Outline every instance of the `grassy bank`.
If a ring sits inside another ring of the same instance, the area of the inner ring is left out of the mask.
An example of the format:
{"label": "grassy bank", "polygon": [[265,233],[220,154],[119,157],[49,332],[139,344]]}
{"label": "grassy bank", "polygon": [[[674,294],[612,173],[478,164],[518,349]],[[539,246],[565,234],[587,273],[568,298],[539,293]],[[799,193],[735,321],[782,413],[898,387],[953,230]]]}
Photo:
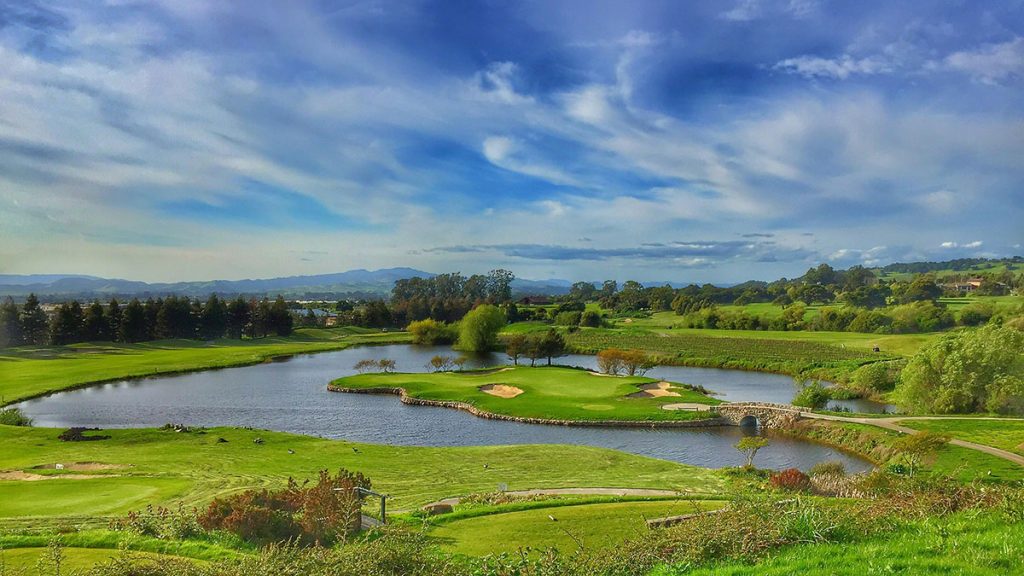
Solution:
{"label": "grassy bank", "polygon": [[954,438],[999,448],[1024,455],[1024,421],[1019,420],[963,419],[946,418],[933,420],[908,420],[897,422],[901,425],[917,430],[924,430],[948,435]]}
{"label": "grassy bank", "polygon": [[651,576],[788,576],[794,574],[827,574],[831,576],[862,576],[866,574],[957,575],[998,576],[1024,573],[1024,523],[1012,523],[996,512],[966,512],[939,519],[929,519],[913,523],[900,530],[857,542],[821,544],[811,543],[785,548],[758,563],[732,562],[692,570],[682,566],[662,567],[652,572]]}
{"label": "grassy bank", "polygon": [[[903,434],[864,424],[833,422],[818,420],[800,420],[792,427],[785,430],[786,434],[804,438],[836,447],[859,455],[879,465],[884,465],[897,454],[894,444]],[[934,471],[954,477],[964,481],[1009,482],[1024,480],[1024,468],[1001,458],[963,447],[947,445],[939,449],[929,460],[928,465]]]}
{"label": "grassy bank", "polygon": [[214,341],[170,340],[131,344],[98,343],[80,344],[63,347],[26,347],[0,350],[0,405],[96,382],[259,363],[275,357],[343,349],[354,345],[409,342],[407,333],[384,333],[374,330],[341,328],[337,329],[300,329],[290,337],[271,337],[255,340],[218,340]]}
{"label": "grassy bank", "polygon": [[[619,487],[675,489],[709,495],[725,489],[722,477],[714,471],[597,448],[558,445],[433,448],[361,444],[265,431],[224,428],[209,429],[205,433],[147,429],[103,431],[111,439],[88,442],[64,442],[57,440],[58,430],[0,426],[0,471],[19,471],[58,478],[38,481],[0,480],[0,518],[49,517],[119,514],[151,504],[201,504],[218,495],[252,487],[284,485],[288,477],[314,478],[319,470],[343,467],[369,475],[376,489],[392,495],[392,509],[410,509],[444,497],[491,491],[504,482],[510,490],[569,487]],[[107,463],[104,470],[74,471],[70,463]],[[65,470],[53,470],[53,463],[65,463]]]}
{"label": "grassy bank", "polygon": [[[358,389],[403,388],[411,397],[444,402],[461,402],[487,412],[514,417],[582,421],[610,420],[629,421],[668,421],[707,418],[707,413],[660,409],[665,404],[684,402],[719,404],[718,400],[683,387],[673,387],[668,391],[675,396],[647,397],[630,397],[642,392],[639,386],[657,384],[658,380],[641,377],[610,377],[581,370],[558,367],[520,367],[501,369],[463,372],[367,374],[355,375],[335,380],[333,386]],[[519,395],[512,397],[499,397],[481,390],[496,384]]]}

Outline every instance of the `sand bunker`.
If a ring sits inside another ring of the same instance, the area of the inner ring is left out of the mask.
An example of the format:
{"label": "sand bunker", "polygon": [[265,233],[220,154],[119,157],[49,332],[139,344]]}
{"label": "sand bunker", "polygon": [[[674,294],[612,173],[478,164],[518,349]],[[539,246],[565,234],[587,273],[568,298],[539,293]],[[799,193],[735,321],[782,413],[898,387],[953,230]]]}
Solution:
{"label": "sand bunker", "polygon": [[480,391],[491,395],[503,398],[513,398],[523,393],[524,391],[516,387],[502,384],[489,384],[479,387]]}
{"label": "sand bunker", "polygon": [[39,481],[48,480],[69,479],[74,480],[100,478],[108,478],[112,476],[108,475],[69,474],[44,475],[21,471],[2,471],[0,474],[0,481],[6,480],[21,481]]}
{"label": "sand bunker", "polygon": [[703,411],[708,411],[712,408],[709,404],[692,403],[675,403],[671,404],[666,404],[661,406],[662,409],[667,410]]}
{"label": "sand bunker", "polygon": [[58,469],[72,471],[98,471],[119,469],[129,467],[121,464],[110,464],[95,462],[75,462],[73,463],[63,463],[43,464],[31,467],[34,469],[45,469],[49,470]]}
{"label": "sand bunker", "polygon": [[680,394],[671,390],[672,384],[665,381],[660,382],[640,385],[641,391],[629,395],[630,398],[642,398],[665,397],[679,397]]}

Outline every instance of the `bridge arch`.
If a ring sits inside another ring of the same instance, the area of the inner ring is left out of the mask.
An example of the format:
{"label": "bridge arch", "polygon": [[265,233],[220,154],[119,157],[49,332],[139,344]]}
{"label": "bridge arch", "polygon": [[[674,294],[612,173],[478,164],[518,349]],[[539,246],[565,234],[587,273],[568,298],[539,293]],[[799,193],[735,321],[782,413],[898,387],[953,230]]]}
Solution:
{"label": "bridge arch", "polygon": [[725,423],[738,426],[756,426],[763,429],[780,429],[788,427],[794,422],[800,418],[800,408],[788,405],[765,403],[726,403],[716,407],[719,416]]}

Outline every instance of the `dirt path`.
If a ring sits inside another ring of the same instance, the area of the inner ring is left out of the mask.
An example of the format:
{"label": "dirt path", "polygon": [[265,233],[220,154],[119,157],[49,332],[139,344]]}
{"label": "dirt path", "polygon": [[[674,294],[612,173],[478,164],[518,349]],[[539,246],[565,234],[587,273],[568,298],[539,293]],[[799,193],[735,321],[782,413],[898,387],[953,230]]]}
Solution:
{"label": "dirt path", "polygon": [[[569,495],[588,495],[593,496],[597,495],[610,496],[681,496],[685,494],[674,490],[654,489],[615,488],[558,488],[554,489],[535,489],[503,492],[505,494],[515,496],[546,496]],[[445,504],[454,506],[460,503],[462,497],[451,497],[426,505]]]}
{"label": "dirt path", "polygon": [[[909,416],[885,418],[865,418],[847,417],[806,412],[798,412],[802,418],[835,421],[870,425],[901,433],[912,434],[918,431],[901,425],[900,421],[958,419],[949,417],[937,416]],[[954,438],[950,440],[950,444],[986,453],[1015,463],[1024,467],[1024,457],[1009,451],[985,445]],[[970,418],[970,420],[996,420],[1003,421],[1020,419],[1013,419],[986,417]]]}

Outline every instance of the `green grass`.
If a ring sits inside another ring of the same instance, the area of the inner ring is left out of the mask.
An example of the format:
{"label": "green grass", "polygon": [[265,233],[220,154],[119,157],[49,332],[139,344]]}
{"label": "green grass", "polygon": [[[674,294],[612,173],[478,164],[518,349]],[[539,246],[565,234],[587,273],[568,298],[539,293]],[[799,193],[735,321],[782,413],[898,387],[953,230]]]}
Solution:
{"label": "green grass", "polygon": [[[724,490],[724,478],[714,471],[599,448],[555,445],[436,448],[361,444],[266,431],[225,428],[213,428],[204,433],[179,433],[152,429],[108,430],[110,440],[69,443],[56,440],[59,430],[0,426],[0,470],[33,470],[33,466],[56,463],[99,462],[127,467],[103,472],[94,479],[61,479],[36,481],[0,480],[0,528],[4,519],[118,514],[150,504],[203,505],[214,497],[247,488],[284,485],[289,476],[299,479],[315,478],[319,470],[343,467],[369,475],[375,488],[394,497],[389,503],[393,510],[410,509],[446,497],[493,491],[504,482],[510,490],[568,487],[622,487],[674,489],[709,495]],[[264,444],[253,443],[258,436]]]}
{"label": "green grass", "polygon": [[[66,574],[86,571],[98,564],[107,562],[119,556],[121,552],[117,550],[106,549],[71,547],[64,547],[62,551],[61,574]],[[29,547],[0,550],[0,564],[7,572],[0,570],[0,574],[35,574],[41,558],[48,555],[48,550],[44,547]],[[130,557],[135,558],[155,560],[167,559],[167,555],[137,552],[133,552]],[[40,574],[52,574],[52,567],[50,572],[40,572]]]}
{"label": "green grass", "polygon": [[841,576],[890,575],[953,575],[1001,576],[1024,573],[1024,523],[1009,523],[996,512],[958,514],[945,518],[919,521],[906,528],[863,541],[837,544],[810,544],[788,547],[773,553],[770,558],[757,563],[733,562],[697,569],[680,566],[656,569],[651,576],[787,576],[795,574]]}
{"label": "green grass", "polygon": [[408,342],[408,335],[404,333],[367,332],[363,329],[301,329],[289,337],[274,337],[256,340],[222,340],[207,342],[188,340],[171,340],[132,344],[81,344],[64,347],[51,347],[0,349],[0,404],[11,403],[52,392],[102,381],[259,363],[274,357],[303,353],[343,349],[356,344]]}
{"label": "green grass", "polygon": [[692,513],[722,507],[721,501],[699,501],[661,500],[645,502],[615,502],[541,508],[481,516],[447,522],[431,529],[428,534],[439,542],[446,551],[473,556],[481,556],[530,548],[534,549],[557,548],[564,554],[578,549],[577,540],[587,549],[603,548],[616,545],[629,538],[642,536],[647,530],[645,519]]}
{"label": "green grass", "polygon": [[924,430],[948,435],[955,438],[980,444],[991,446],[1024,455],[1024,420],[993,420],[961,419],[949,418],[951,419],[921,420],[908,420],[899,422],[899,424],[916,430]]}
{"label": "green grass", "polygon": [[[463,402],[492,413],[521,417],[580,421],[609,420],[663,421],[707,418],[707,413],[662,410],[661,405],[679,402],[697,402],[717,405],[720,401],[685,388],[673,388],[679,397],[629,398],[630,394],[638,392],[640,384],[655,383],[656,379],[637,377],[613,377],[598,375],[582,370],[558,367],[519,367],[496,370],[421,374],[421,373],[362,374],[336,380],[331,384],[352,388],[404,388],[410,396],[431,400]],[[521,389],[523,393],[513,398],[501,398],[479,391],[480,387],[489,384],[503,384]]]}

